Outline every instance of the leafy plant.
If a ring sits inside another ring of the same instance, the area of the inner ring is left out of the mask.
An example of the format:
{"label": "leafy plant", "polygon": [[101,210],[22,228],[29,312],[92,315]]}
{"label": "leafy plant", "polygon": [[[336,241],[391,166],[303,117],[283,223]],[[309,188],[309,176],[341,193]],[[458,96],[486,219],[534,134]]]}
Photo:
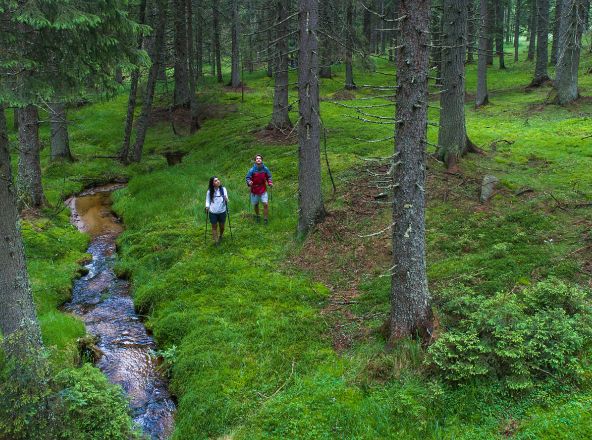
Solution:
{"label": "leafy plant", "polygon": [[428,350],[429,356],[427,362],[438,370],[448,382],[464,382],[476,377],[495,376],[503,380],[509,389],[518,390],[532,387],[536,379],[576,380],[582,371],[580,357],[589,346],[592,333],[592,309],[588,301],[589,292],[552,278],[516,293],[500,292],[488,298],[478,294],[467,288],[446,290],[439,298],[440,305],[446,330]]}

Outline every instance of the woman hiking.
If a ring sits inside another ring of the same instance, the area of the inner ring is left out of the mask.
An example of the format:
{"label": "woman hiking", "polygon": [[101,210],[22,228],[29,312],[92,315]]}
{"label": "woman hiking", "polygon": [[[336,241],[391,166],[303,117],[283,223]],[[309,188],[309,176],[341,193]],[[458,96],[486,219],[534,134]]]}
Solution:
{"label": "woman hiking", "polygon": [[[212,227],[212,237],[217,247],[222,240],[226,221],[227,211],[228,195],[226,189],[222,186],[220,181],[216,176],[212,176],[209,180],[208,189],[206,196],[205,209]],[[218,232],[218,225],[219,227],[219,235]]]}

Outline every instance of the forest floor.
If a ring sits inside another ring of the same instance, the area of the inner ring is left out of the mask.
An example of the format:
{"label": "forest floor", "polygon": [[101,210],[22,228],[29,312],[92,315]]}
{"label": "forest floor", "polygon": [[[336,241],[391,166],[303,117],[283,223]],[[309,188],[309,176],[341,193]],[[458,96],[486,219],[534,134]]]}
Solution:
{"label": "forest floor", "polygon": [[[392,117],[395,104],[372,86],[390,84],[392,77],[370,73],[358,74],[359,90],[343,94],[343,71],[337,66],[332,80],[323,80],[321,114],[327,133],[327,152],[337,187],[333,194],[324,161],[323,182],[328,217],[303,243],[294,240],[297,204],[297,144],[261,135],[270,118],[273,84],[263,71],[248,76],[249,93],[244,95],[209,82],[200,88],[199,101],[211,111],[198,132],[190,136],[183,133],[184,115],[172,115],[178,134],[173,134],[168,111],[158,111],[148,134],[144,162],[126,168],[100,156],[114,155],[119,147],[127,98],[125,94],[72,111],[71,144],[78,161],[72,164],[49,164],[47,147],[42,153],[45,191],[54,208],[22,222],[29,266],[45,342],[57,369],[77,363],[76,339],[85,333],[79,320],[57,309],[68,297],[72,278],[76,274],[88,240],[70,226],[61,200],[89,185],[124,177],[129,180],[127,188],[114,193],[115,208],[127,227],[118,244],[120,256],[117,271],[132,278],[134,301],[165,356],[173,392],[179,401],[174,438],[468,438],[592,438],[590,367],[586,367],[580,383],[542,380],[529,390],[510,391],[498,377],[486,377],[460,385],[447,383],[429,365],[425,349],[410,340],[388,353],[379,330],[389,311],[391,206],[379,187],[380,173],[386,171],[393,149],[392,126],[362,123],[352,105],[378,105],[369,112]],[[483,156],[469,156],[461,162],[461,175],[447,175],[439,162],[429,158],[427,220],[428,276],[437,314],[443,292],[472,290],[484,295],[518,291],[550,276],[573,283],[590,286],[592,251],[590,231],[592,224],[592,149],[589,134],[592,103],[586,98],[567,108],[544,104],[549,88],[526,91],[534,66],[528,62],[510,63],[505,71],[490,67],[491,105],[477,110],[467,101],[467,127],[470,138],[487,153]],[[204,233],[203,201],[209,176],[218,174],[229,191],[232,234],[218,249]],[[254,224],[244,177],[255,153],[262,153],[275,178],[269,226]],[[489,173],[501,179],[492,200],[482,205],[479,200],[480,180]],[[583,58],[580,83],[583,96],[592,96],[592,76],[583,74],[592,64],[592,56]],[[162,154],[169,151],[187,152],[181,164],[168,167]],[[467,74],[468,95],[475,91],[476,66],[470,65]],[[172,90],[160,90],[157,107],[166,109]],[[394,67],[376,58],[377,71],[390,73]],[[429,128],[429,142],[436,143],[437,129]],[[430,109],[430,120],[437,123],[438,109]]]}

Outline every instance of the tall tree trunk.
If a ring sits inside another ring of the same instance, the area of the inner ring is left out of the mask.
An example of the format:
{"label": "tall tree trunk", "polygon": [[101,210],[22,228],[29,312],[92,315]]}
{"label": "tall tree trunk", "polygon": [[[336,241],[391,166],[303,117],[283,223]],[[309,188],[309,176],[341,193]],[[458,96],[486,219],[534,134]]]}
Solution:
{"label": "tall tree trunk", "polygon": [[405,18],[400,21],[401,34],[405,36],[405,42],[397,55],[397,79],[395,129],[395,161],[394,174],[392,243],[393,255],[388,345],[393,346],[397,340],[410,336],[427,336],[433,328],[432,317],[426,270],[425,247],[425,203],[426,155],[425,150],[427,119],[429,54],[428,47],[430,0],[400,0],[400,14]]}
{"label": "tall tree trunk", "polygon": [[467,63],[474,63],[474,55],[475,33],[476,29],[475,22],[475,5],[474,0],[468,0],[468,24],[467,31],[468,35],[467,40]]}
{"label": "tall tree trunk", "polygon": [[[196,95],[196,73],[194,64],[189,57],[188,63],[189,71],[190,107],[190,113],[191,117],[189,129],[191,134],[192,134],[199,129],[198,112],[198,107]],[[194,53],[193,40],[193,15],[192,0],[186,0],[187,24],[187,30],[188,52],[190,54]]]}
{"label": "tall tree trunk", "polygon": [[[393,46],[389,49],[389,54],[388,58],[389,62],[395,62],[395,48],[399,45],[400,37],[400,30],[398,30],[398,26],[393,26],[392,37],[391,45]],[[393,14],[392,19],[398,19],[399,15],[399,0],[393,0]]]}
{"label": "tall tree trunk", "polygon": [[585,27],[586,1],[582,0],[563,0],[560,24],[558,56],[555,85],[557,92],[557,103],[564,105],[572,102],[578,98],[578,72],[580,57],[582,38],[582,34]]}
{"label": "tall tree trunk", "polygon": [[476,107],[480,107],[489,103],[488,95],[487,76],[487,45],[489,30],[486,25],[490,22],[487,17],[489,9],[487,4],[489,0],[480,0],[480,25],[481,31],[479,37],[478,69],[477,80]]}
{"label": "tall tree trunk", "polygon": [[137,91],[140,73],[139,69],[134,69],[131,75],[130,88],[125,124],[124,129],[124,137],[121,149],[119,155],[120,159],[125,163],[128,159],[130,146],[134,115],[137,99]]}
{"label": "tall tree trunk", "polygon": [[[121,149],[119,155],[121,161],[125,163],[128,161],[135,109],[136,108],[138,84],[140,77],[140,70],[136,68],[132,72],[130,82],[130,90],[128,98],[128,103],[124,131],[124,137]],[[146,23],[146,0],[141,0],[139,8],[139,19],[141,24]],[[138,48],[142,48],[143,44],[143,36],[138,36]]]}
{"label": "tall tree trunk", "polygon": [[212,7],[213,39],[213,46],[215,61],[217,81],[221,83],[223,81],[221,59],[221,54],[219,20],[219,0],[212,0]]}
{"label": "tall tree trunk", "polygon": [[380,36],[380,54],[383,55],[385,54],[385,46],[386,48],[385,37],[386,33],[384,29],[386,28],[386,23],[383,17],[385,17],[385,0],[381,0],[381,13],[380,26],[380,30],[378,31]]}
{"label": "tall tree trunk", "polygon": [[238,39],[239,31],[239,21],[238,0],[232,0],[231,38],[232,42],[231,65],[231,79],[230,86],[237,89],[241,83],[240,66],[239,43]]}
{"label": "tall tree trunk", "polygon": [[332,78],[332,72],[331,68],[332,60],[332,43],[330,39],[327,35],[332,33],[331,18],[329,9],[330,5],[329,2],[320,0],[319,3],[319,26],[322,32],[319,37],[320,66],[319,71],[320,78]]}
{"label": "tall tree trunk", "polygon": [[[273,61],[275,60],[277,65],[278,59],[275,57],[280,56],[276,53],[274,57],[274,50],[279,50],[279,46],[276,44],[274,48],[272,34],[273,36],[271,23],[272,25],[274,18],[274,8],[269,7],[268,14],[269,22],[267,30],[267,64],[266,75],[271,78],[273,75]],[[280,34],[276,26],[277,33],[276,31],[276,38],[279,38],[280,36],[284,36],[283,40],[288,37],[284,34]],[[279,7],[275,7],[275,12],[277,13]],[[287,42],[285,42],[286,52],[287,50]],[[287,67],[287,53],[286,55],[286,69]],[[282,29],[287,29],[287,27],[282,27]],[[283,26],[278,24],[277,26]]]}
{"label": "tall tree trunk", "polygon": [[553,32],[552,40],[551,59],[551,64],[555,66],[557,64],[558,56],[559,37],[560,27],[561,11],[563,0],[556,0],[555,5],[555,12]]}
{"label": "tall tree trunk", "polygon": [[514,31],[514,61],[517,62],[519,61],[519,50],[520,42],[519,44],[520,31],[521,9],[522,4],[522,0],[516,0],[515,12]]}
{"label": "tall tree trunk", "polygon": [[175,61],[174,68],[174,106],[180,106],[189,107],[190,103],[189,77],[188,60],[188,33],[186,15],[186,0],[174,0],[173,20],[175,29],[174,44]]}
{"label": "tall tree trunk", "polygon": [[320,117],[318,71],[318,40],[317,42],[319,0],[299,0],[299,61],[298,65],[299,101],[299,109],[300,121],[298,126],[299,148],[298,199],[299,204],[297,234],[301,237],[305,236],[325,215],[321,183],[320,143]]}
{"label": "tall tree trunk", "polygon": [[[2,243],[0,247],[0,330],[4,338],[3,345],[11,354],[31,348],[39,349],[42,345],[40,331],[36,316],[36,312],[28,276],[23,243],[20,232],[15,190],[12,179],[6,120],[3,105],[0,105],[0,207],[0,239]],[[17,337],[19,343],[7,344],[12,335]]]}
{"label": "tall tree trunk", "polygon": [[115,81],[120,84],[124,83],[123,82],[123,75],[122,68],[119,66],[117,66],[115,70]]}
{"label": "tall tree trunk", "polygon": [[[435,81],[437,85],[441,85],[442,40],[442,24],[441,16],[439,13],[439,8],[436,6],[441,6],[441,0],[436,5],[435,10],[437,13],[432,14],[430,24],[431,46],[429,53],[431,65],[435,68],[435,75],[436,79]],[[402,34],[403,39],[406,37]]]}
{"label": "tall tree trunk", "polygon": [[138,119],[136,131],[136,137],[132,153],[131,162],[140,162],[142,157],[143,148],[150,118],[152,104],[158,72],[160,68],[159,64],[162,57],[160,56],[164,49],[164,39],[166,20],[166,0],[157,0],[155,3],[155,12],[157,19],[155,34],[154,50],[155,56],[147,78],[146,90],[143,101],[140,115]]}
{"label": "tall tree trunk", "polygon": [[212,77],[216,76],[216,62],[215,53],[216,53],[214,32],[212,32],[212,34],[209,55],[209,60],[210,64],[211,74]]}
{"label": "tall tree trunk", "polygon": [[352,90],[356,88],[356,85],[353,78],[353,51],[355,30],[353,25],[354,5],[353,0],[347,0],[346,11],[346,26],[345,33],[346,31],[345,40],[346,44],[345,51],[345,89]]}
{"label": "tall tree trunk", "polygon": [[494,2],[500,1],[502,0],[488,0],[488,9],[486,17],[487,21],[486,25],[485,25],[488,31],[487,44],[487,65],[493,65],[494,53],[494,45],[496,24],[496,20],[495,7]]}
{"label": "tall tree trunk", "polygon": [[288,44],[286,36],[288,32],[288,24],[286,20],[288,13],[288,4],[287,0],[276,0],[277,21],[276,28],[276,41],[274,53],[276,62],[274,82],[274,99],[272,119],[268,127],[270,129],[286,130],[292,127],[289,115],[289,104],[288,85],[289,81],[288,68]]}
{"label": "tall tree trunk", "polygon": [[42,188],[40,158],[39,125],[38,109],[33,105],[29,105],[19,110],[19,158],[18,167],[17,190],[19,209],[32,208],[40,208],[46,204],[46,199]]}
{"label": "tall tree trunk", "polygon": [[51,147],[50,152],[50,158],[52,161],[59,160],[73,161],[69,145],[69,137],[68,133],[66,108],[64,103],[59,102],[49,104],[50,112],[50,126],[51,136],[50,143]]}
{"label": "tall tree trunk", "polygon": [[511,23],[512,25],[511,16],[511,3],[513,3],[509,0],[506,0],[505,9],[505,23],[506,21],[505,40],[506,44],[510,44],[512,42],[511,39]]}
{"label": "tall tree trunk", "polygon": [[372,0],[364,3],[368,7],[363,9],[363,34],[366,39],[368,52],[371,53],[372,27],[373,16],[369,9],[373,7]]}
{"label": "tall tree trunk", "polygon": [[549,0],[536,0],[537,6],[537,40],[536,63],[533,81],[531,82],[530,86],[535,87],[539,86],[550,80],[548,73],[548,64],[549,60],[548,53],[548,42],[549,20]]}
{"label": "tall tree trunk", "polygon": [[196,13],[196,38],[195,42],[196,64],[196,76],[198,79],[203,77],[203,54],[204,50],[203,37],[203,17],[202,8],[203,6],[201,0],[197,4],[195,9]]}
{"label": "tall tree trunk", "polygon": [[504,3],[502,0],[498,0],[495,5],[496,21],[495,41],[496,47],[496,53],[498,57],[499,61],[499,69],[505,69],[504,44],[504,26],[505,22],[504,15]]}
{"label": "tall tree trunk", "polygon": [[538,25],[537,6],[536,7],[537,0],[530,0],[530,7],[529,30],[529,43],[527,59],[529,61],[533,61],[536,51],[536,38]]}
{"label": "tall tree trunk", "polygon": [[440,124],[438,140],[439,149],[438,154],[441,160],[445,162],[450,172],[456,172],[458,160],[467,150],[467,141],[464,105],[465,83],[465,72],[464,63],[466,54],[467,14],[467,0],[444,0],[442,20],[444,24],[443,35],[442,68],[442,86],[443,90],[440,96]]}

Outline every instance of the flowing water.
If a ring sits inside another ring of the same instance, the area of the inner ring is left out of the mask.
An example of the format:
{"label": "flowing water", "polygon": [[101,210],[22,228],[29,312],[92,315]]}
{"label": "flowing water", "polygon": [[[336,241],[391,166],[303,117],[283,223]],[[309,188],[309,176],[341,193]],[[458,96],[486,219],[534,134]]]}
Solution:
{"label": "flowing water", "polygon": [[85,266],[89,273],[75,282],[71,302],[66,305],[66,309],[80,316],[85,324],[87,332],[100,338],[97,346],[102,353],[97,365],[113,383],[121,385],[129,397],[134,420],[151,439],[166,439],[172,431],[175,406],[167,390],[166,384],[158,370],[158,361],[152,354],[156,347],[136,313],[129,292],[130,286],[128,281],[117,278],[113,269],[116,257],[115,239],[124,229],[111,210],[111,192],[124,186],[115,184],[86,191],[68,201],[72,214],[71,221],[81,231],[90,235],[92,240],[87,252],[92,255],[92,261]]}

